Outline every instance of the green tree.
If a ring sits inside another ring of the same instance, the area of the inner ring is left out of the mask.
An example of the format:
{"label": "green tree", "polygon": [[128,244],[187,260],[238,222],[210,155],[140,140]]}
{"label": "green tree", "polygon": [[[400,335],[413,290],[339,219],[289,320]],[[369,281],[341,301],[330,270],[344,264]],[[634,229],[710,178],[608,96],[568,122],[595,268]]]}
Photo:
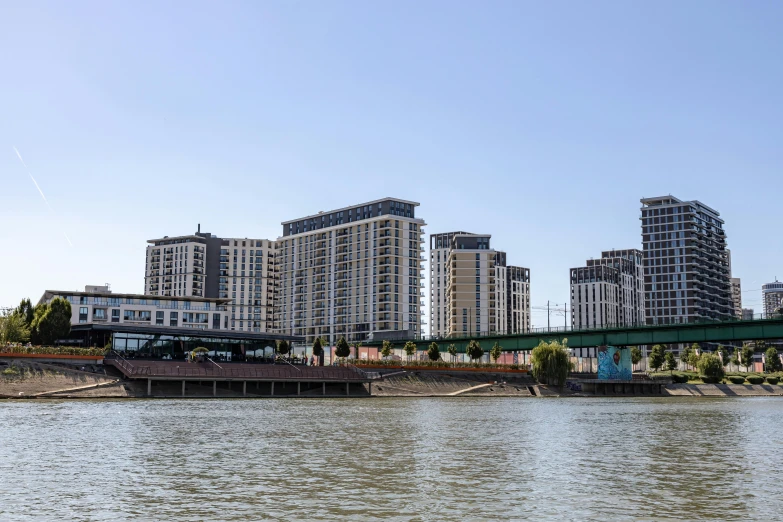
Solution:
{"label": "green tree", "polygon": [[68,336],[71,328],[71,307],[70,302],[65,299],[59,297],[54,299],[48,304],[43,304],[35,308],[35,312],[33,320],[31,324],[31,336],[35,342],[45,345],[52,345],[57,340]]}
{"label": "green tree", "polygon": [[666,367],[672,374],[677,367],[677,361],[675,356],[672,351],[667,351],[664,356]]}
{"label": "green tree", "polygon": [[481,347],[479,342],[475,340],[471,340],[468,344],[467,349],[466,347],[466,352],[468,356],[471,361],[479,359],[484,355],[484,351]]}
{"label": "green tree", "polygon": [[451,345],[450,343],[447,349],[448,353],[450,354],[452,358],[452,362],[455,362],[457,355],[457,349],[456,345],[452,343]]}
{"label": "green tree", "polygon": [[319,357],[324,354],[322,353],[324,352],[321,338],[317,337],[316,337],[313,342],[312,348],[313,356],[321,358]]}
{"label": "green tree", "polygon": [[359,358],[359,352],[362,345],[362,343],[357,341],[353,344],[354,352],[354,357],[357,361]]}
{"label": "green tree", "polygon": [[698,367],[702,380],[706,383],[716,383],[721,381],[726,376],[722,362],[717,355],[709,353],[703,353],[698,361]]}
{"label": "green tree", "polygon": [[562,343],[555,341],[541,341],[537,347],[532,350],[531,356],[532,372],[534,377],[540,382],[557,386],[559,389],[564,386],[568,373],[571,369],[570,355],[567,346],[567,342],[565,339]]}
{"label": "green tree", "polygon": [[350,347],[348,343],[344,337],[340,337],[337,342],[335,348],[335,356],[342,359],[347,358],[350,354]]}
{"label": "green tree", "polygon": [[285,355],[289,353],[290,349],[288,342],[285,340],[281,340],[277,342],[277,346],[276,350],[278,354],[283,355]]}
{"label": "green tree", "polygon": [[501,355],[502,355],[502,348],[497,341],[496,341],[490,351],[490,356],[496,364]]}
{"label": "green tree", "polygon": [[382,345],[381,354],[383,358],[387,358],[391,355],[393,346],[391,342],[387,340],[383,340]]}
{"label": "green tree", "polygon": [[440,353],[438,344],[436,342],[432,342],[429,346],[427,353],[428,357],[431,361],[438,361],[440,358]]}
{"label": "green tree", "polygon": [[730,363],[738,367],[740,366],[740,352],[738,347],[735,347],[734,350],[733,354],[730,360]]}
{"label": "green tree", "polygon": [[748,372],[752,365],[754,353],[754,349],[750,346],[746,344],[743,347],[741,351],[741,358],[742,364]]}
{"label": "green tree", "polygon": [[768,347],[765,353],[765,368],[767,372],[774,372],[781,371],[783,368],[777,349],[774,347]]}
{"label": "green tree", "polygon": [[655,344],[652,349],[649,356],[649,364],[655,371],[659,371],[662,366],[664,362],[664,347],[659,344]]}
{"label": "green tree", "polygon": [[631,359],[632,365],[634,366],[638,365],[641,361],[643,356],[642,357],[642,352],[640,348],[637,346],[632,346],[630,347]]}
{"label": "green tree", "polygon": [[692,345],[686,345],[680,350],[680,360],[686,365],[686,369],[689,365],[690,367],[691,355],[695,352],[695,348],[699,347],[696,344]]}
{"label": "green tree", "polygon": [[730,356],[728,351],[726,347],[722,345],[719,345],[717,351],[720,355],[722,363],[724,367],[728,365],[730,361]]}
{"label": "green tree", "polygon": [[19,306],[14,310],[13,314],[19,316],[28,330],[31,328],[32,322],[34,318],[35,307],[31,303],[30,299],[26,298],[21,301]]}
{"label": "green tree", "polygon": [[416,344],[412,341],[407,341],[404,346],[403,348],[408,360],[409,361],[416,351]]}
{"label": "green tree", "polygon": [[692,350],[689,355],[688,359],[688,363],[692,368],[696,369],[698,366],[701,356],[699,353],[694,350]]}
{"label": "green tree", "polygon": [[0,317],[0,343],[24,343],[30,341],[30,329],[25,323],[23,317],[16,313],[11,313]]}

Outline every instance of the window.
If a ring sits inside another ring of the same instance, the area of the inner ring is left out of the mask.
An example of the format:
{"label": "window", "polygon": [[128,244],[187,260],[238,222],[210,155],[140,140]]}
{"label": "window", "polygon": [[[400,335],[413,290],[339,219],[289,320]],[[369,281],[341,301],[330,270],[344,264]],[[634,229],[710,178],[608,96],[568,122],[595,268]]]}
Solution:
{"label": "window", "polygon": [[156,311],[156,325],[164,325],[164,312],[162,311]]}
{"label": "window", "polygon": [[118,309],[112,309],[112,315],[111,322],[115,322],[116,323],[120,322],[120,310]]}
{"label": "window", "polygon": [[171,312],[170,315],[170,326],[174,327],[178,326],[178,312]]}
{"label": "window", "polygon": [[88,308],[86,307],[80,307],[79,312],[79,323],[85,323],[87,322],[88,314]]}

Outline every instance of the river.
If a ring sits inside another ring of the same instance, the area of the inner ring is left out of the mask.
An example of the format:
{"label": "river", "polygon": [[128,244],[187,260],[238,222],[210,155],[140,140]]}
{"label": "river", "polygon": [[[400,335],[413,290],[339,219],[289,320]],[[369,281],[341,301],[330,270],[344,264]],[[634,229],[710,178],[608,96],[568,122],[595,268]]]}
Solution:
{"label": "river", "polygon": [[347,399],[0,401],[0,517],[1,521],[56,520],[354,520],[477,520],[780,520],[783,515],[783,490],[776,475],[783,460],[783,401],[776,398],[712,399],[534,399],[473,398]]}

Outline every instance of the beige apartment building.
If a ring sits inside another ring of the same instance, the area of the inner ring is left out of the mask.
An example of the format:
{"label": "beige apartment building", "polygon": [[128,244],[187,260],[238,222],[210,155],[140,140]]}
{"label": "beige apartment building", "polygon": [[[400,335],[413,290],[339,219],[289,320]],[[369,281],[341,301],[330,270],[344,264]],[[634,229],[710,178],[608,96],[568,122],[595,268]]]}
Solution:
{"label": "beige apartment building", "polygon": [[382,338],[418,338],[422,332],[422,297],[423,277],[420,266],[424,262],[422,233],[425,222],[414,214],[418,203],[394,198],[386,198],[283,222],[283,235],[277,239],[277,265],[279,284],[276,299],[276,315],[279,333],[305,336],[308,344],[318,337],[326,338],[333,345],[340,336],[351,342]]}
{"label": "beige apartment building", "polygon": [[447,337],[516,333],[528,331],[530,322],[530,279],[529,268],[506,266],[506,254],[490,248],[490,235],[461,232],[452,232],[431,235],[430,270],[430,313],[431,335],[435,337]]}
{"label": "beige apartment building", "polygon": [[238,238],[221,238],[208,233],[201,233],[200,226],[194,235],[167,237],[149,240],[146,252],[145,285],[145,294],[168,297],[198,297],[230,299],[229,312],[229,329],[253,332],[270,332],[276,329],[274,318],[274,296],[276,283],[275,264],[275,242],[264,239]]}
{"label": "beige apartment building", "polygon": [[732,277],[730,280],[732,298],[734,314],[737,319],[742,319],[742,300],[741,279]]}

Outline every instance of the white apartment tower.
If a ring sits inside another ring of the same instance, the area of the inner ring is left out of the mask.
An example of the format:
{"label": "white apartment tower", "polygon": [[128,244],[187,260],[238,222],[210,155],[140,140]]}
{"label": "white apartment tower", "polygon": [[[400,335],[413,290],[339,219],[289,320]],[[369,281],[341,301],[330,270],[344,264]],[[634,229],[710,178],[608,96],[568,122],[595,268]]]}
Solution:
{"label": "white apartment tower", "polygon": [[506,254],[490,248],[490,235],[461,232],[451,232],[431,235],[430,272],[430,301],[431,335],[438,337],[472,336],[478,334],[504,334],[528,331],[530,322],[530,274],[527,268],[506,265]]}
{"label": "white apartment tower", "polygon": [[422,283],[421,265],[424,261],[422,233],[425,222],[414,215],[418,203],[394,198],[386,198],[283,222],[283,235],[278,238],[277,268],[279,272],[279,284],[276,302],[276,317],[279,322],[278,332],[305,336],[309,344],[316,337],[324,337],[333,345],[342,336],[351,343],[372,338],[419,338],[422,332]]}
{"label": "white apartment tower", "polygon": [[643,253],[636,249],[603,251],[601,258],[588,260],[585,267],[574,268],[570,270],[571,290],[572,326],[576,328],[594,328],[637,325],[644,324],[645,318],[643,283]]}
{"label": "white apartment tower", "polygon": [[764,318],[772,317],[777,311],[783,307],[783,282],[779,282],[776,278],[775,282],[769,283],[762,285],[762,291],[764,311]]}
{"label": "white apartment tower", "polygon": [[194,235],[170,237],[149,240],[146,255],[145,294],[172,297],[197,297],[231,299],[229,329],[257,332],[269,332],[275,330],[274,313],[275,275],[274,268],[275,242],[263,239],[235,238],[220,238],[208,233],[201,233],[200,226]]}
{"label": "white apartment tower", "polygon": [[732,277],[730,281],[734,315],[738,319],[742,319],[742,300],[741,279]]}

